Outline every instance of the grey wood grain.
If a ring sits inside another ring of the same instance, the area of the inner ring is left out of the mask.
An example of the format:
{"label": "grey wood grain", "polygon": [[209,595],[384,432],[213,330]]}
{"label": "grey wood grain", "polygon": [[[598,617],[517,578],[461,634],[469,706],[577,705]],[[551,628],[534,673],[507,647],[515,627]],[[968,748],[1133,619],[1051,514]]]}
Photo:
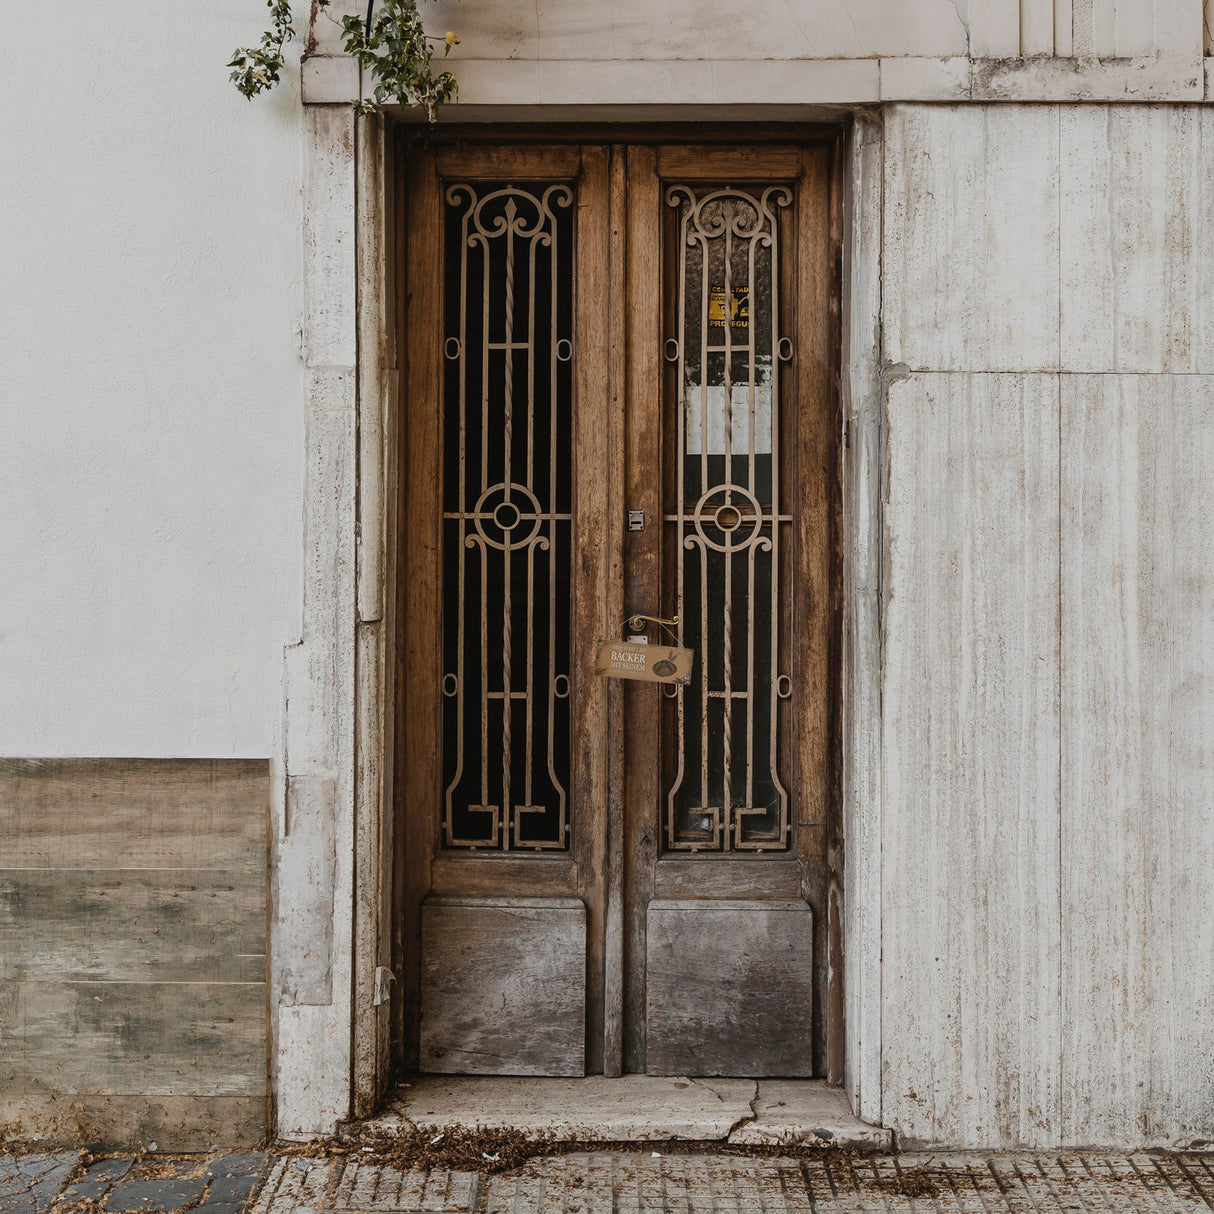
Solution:
{"label": "grey wood grain", "polygon": [[265,1088],[265,988],[263,983],[153,983],[36,981],[0,983],[0,1048],[8,1094],[218,1095],[263,1096]]}
{"label": "grey wood grain", "polygon": [[0,835],[5,841],[3,861],[6,868],[251,868],[264,872],[267,809],[270,787],[269,762],[263,760],[158,759],[0,759]]}
{"label": "grey wood grain", "polygon": [[86,1143],[94,1150],[128,1151],[155,1143],[159,1152],[210,1152],[217,1146],[224,1149],[249,1149],[264,1143],[267,1133],[266,1100],[261,1096],[67,1095],[17,1094],[0,1093],[0,1125],[18,1124],[42,1144],[76,1147]]}
{"label": "grey wood grain", "polygon": [[265,876],[250,869],[218,870],[0,870],[0,981],[43,980],[83,980],[261,982],[265,979]]}
{"label": "grey wood grain", "polygon": [[579,1076],[585,1073],[586,1011],[586,910],[580,900],[561,898],[430,898],[422,908],[422,996],[420,1042],[420,1069],[442,1073]]}
{"label": "grey wood grain", "polygon": [[701,900],[653,900],[648,907],[647,958],[647,1072],[656,1075],[806,1076],[813,1074],[812,1043],[813,967],[813,915],[808,905],[801,901]]}

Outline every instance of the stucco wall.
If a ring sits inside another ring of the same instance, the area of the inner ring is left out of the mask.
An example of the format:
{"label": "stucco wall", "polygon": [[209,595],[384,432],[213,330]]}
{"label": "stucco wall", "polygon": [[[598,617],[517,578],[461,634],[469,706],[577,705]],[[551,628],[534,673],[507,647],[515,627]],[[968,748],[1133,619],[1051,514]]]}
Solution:
{"label": "stucco wall", "polygon": [[118,22],[104,6],[72,6],[70,37],[56,24],[53,72],[32,52],[47,40],[46,13],[27,7],[8,11],[5,27],[17,57],[0,76],[0,215],[0,664],[0,753],[11,755],[269,756],[279,724],[283,643],[297,636],[302,563],[303,380],[299,332],[302,303],[302,133],[295,73],[274,97],[249,104],[228,84],[225,64],[234,45],[257,40],[265,9],[239,0],[204,0],[188,9],[134,0]]}

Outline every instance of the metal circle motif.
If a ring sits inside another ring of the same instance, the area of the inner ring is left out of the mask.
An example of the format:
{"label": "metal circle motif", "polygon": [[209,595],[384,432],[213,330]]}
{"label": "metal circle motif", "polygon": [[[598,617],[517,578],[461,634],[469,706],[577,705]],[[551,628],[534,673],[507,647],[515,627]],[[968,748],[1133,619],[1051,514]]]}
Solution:
{"label": "metal circle motif", "polygon": [[558,361],[567,362],[571,360],[573,351],[572,342],[568,339],[561,338],[556,343],[555,351]]}
{"label": "metal circle motif", "polygon": [[[757,499],[743,486],[732,484],[721,484],[705,492],[696,504],[691,518],[699,538],[706,546],[720,552],[745,550],[760,540],[763,521],[763,509]],[[704,529],[706,525],[718,529],[724,536],[724,544],[710,538]],[[750,512],[744,512],[739,506],[739,502],[750,504]]]}
{"label": "metal circle motif", "polygon": [[553,683],[553,693],[557,699],[567,699],[571,691],[569,676],[562,674],[554,676]]}
{"label": "metal circle motif", "polygon": [[462,348],[461,340],[457,337],[448,337],[444,344],[444,351],[445,357],[449,360],[457,359],[460,355]]}
{"label": "metal circle motif", "polygon": [[[542,524],[540,503],[530,489],[518,483],[499,483],[486,490],[477,501],[472,514],[477,535],[484,543],[499,550],[526,548],[539,536]],[[547,543],[541,540],[541,548]]]}
{"label": "metal circle motif", "polygon": [[502,531],[511,531],[518,526],[522,518],[521,513],[517,505],[510,501],[501,501],[493,511],[493,520]]}
{"label": "metal circle motif", "polygon": [[783,700],[787,700],[791,698],[792,690],[792,681],[789,675],[784,674],[777,677],[776,682],[776,692],[779,699]]}
{"label": "metal circle motif", "polygon": [[664,350],[664,356],[667,362],[676,362],[680,355],[680,342],[674,337],[666,339]]}
{"label": "metal circle motif", "polygon": [[714,521],[717,528],[723,532],[732,532],[737,530],[742,522],[742,513],[736,506],[726,503],[717,508],[714,515]]}
{"label": "metal circle motif", "polygon": [[777,356],[780,361],[791,361],[793,354],[793,344],[791,338],[787,337],[781,337],[777,343]]}
{"label": "metal circle motif", "polygon": [[450,698],[454,697],[457,693],[459,689],[459,680],[456,674],[452,673],[448,673],[444,675],[442,682],[442,693],[445,697]]}

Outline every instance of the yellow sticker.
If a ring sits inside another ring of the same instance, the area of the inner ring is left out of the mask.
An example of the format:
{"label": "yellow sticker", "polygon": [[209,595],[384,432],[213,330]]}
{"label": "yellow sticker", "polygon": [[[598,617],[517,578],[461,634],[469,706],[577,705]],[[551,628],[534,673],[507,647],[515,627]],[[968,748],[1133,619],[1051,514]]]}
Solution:
{"label": "yellow sticker", "polygon": [[[749,328],[749,286],[731,289],[730,324],[733,328]],[[710,326],[724,327],[725,313],[725,287],[715,287],[710,290],[708,317]]]}

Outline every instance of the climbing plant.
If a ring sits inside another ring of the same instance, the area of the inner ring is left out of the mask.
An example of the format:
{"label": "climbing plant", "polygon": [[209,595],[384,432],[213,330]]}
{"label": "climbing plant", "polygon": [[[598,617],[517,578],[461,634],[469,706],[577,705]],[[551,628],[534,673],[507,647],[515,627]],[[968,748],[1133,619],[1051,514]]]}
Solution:
{"label": "climbing plant", "polygon": [[[436,71],[432,61],[440,42],[445,57],[460,39],[450,30],[440,40],[425,33],[415,0],[377,0],[369,0],[366,16],[347,14],[341,18],[345,49],[374,80],[369,95],[352,102],[360,113],[373,113],[390,100],[405,106],[422,106],[431,122],[435,122],[439,105],[455,97],[458,85],[450,71]],[[278,84],[284,65],[284,46],[296,36],[290,0],[267,0],[271,24],[256,46],[236,49],[229,64],[232,83],[248,100]],[[332,0],[314,0],[317,10],[327,9]]]}

